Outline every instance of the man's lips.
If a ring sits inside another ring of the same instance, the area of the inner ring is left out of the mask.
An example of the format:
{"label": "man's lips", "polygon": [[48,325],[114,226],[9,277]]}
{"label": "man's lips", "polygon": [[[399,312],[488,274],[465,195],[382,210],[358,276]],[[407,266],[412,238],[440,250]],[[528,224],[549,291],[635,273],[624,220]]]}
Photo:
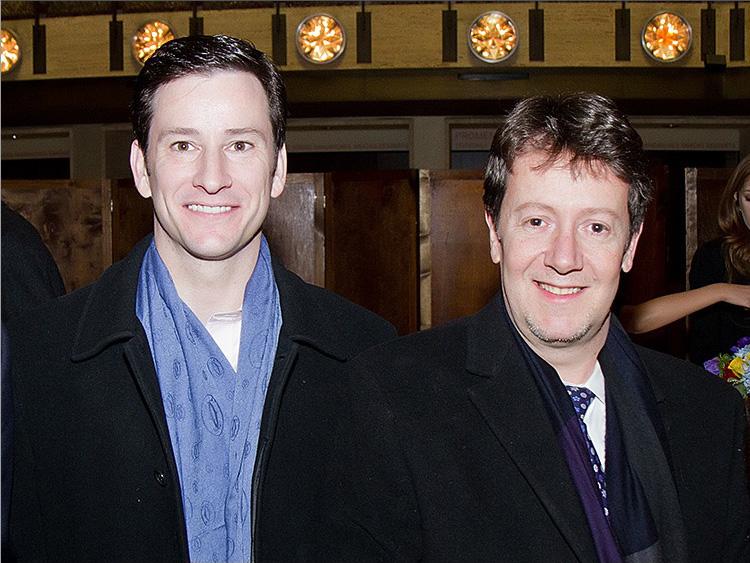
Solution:
{"label": "man's lips", "polygon": [[536,281],[537,286],[543,290],[554,295],[564,296],[573,295],[581,292],[585,287],[579,286],[572,286],[564,287],[548,284],[538,281]]}
{"label": "man's lips", "polygon": [[188,204],[187,207],[189,210],[200,213],[213,214],[218,214],[227,213],[232,210],[232,206],[222,205],[210,205],[192,204]]}

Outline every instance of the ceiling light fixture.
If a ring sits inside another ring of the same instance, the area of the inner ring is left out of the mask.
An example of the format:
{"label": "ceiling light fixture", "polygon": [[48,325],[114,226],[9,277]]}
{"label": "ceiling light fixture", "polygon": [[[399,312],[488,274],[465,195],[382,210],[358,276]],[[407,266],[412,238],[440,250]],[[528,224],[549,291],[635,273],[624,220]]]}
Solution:
{"label": "ceiling light fixture", "polygon": [[5,29],[0,29],[0,68],[3,75],[13,69],[19,62],[21,54],[21,48],[15,35],[9,30]]}
{"label": "ceiling light fixture", "polygon": [[502,12],[496,11],[491,11],[482,14],[475,19],[468,30],[468,41],[471,53],[484,62],[495,63],[508,59],[516,50],[518,42],[517,28],[512,20]]}
{"label": "ceiling light fixture", "polygon": [[295,36],[297,50],[304,59],[314,64],[327,64],[337,59],[345,51],[346,39],[344,30],[340,23],[332,16],[325,14],[316,14],[306,18],[298,25]]}
{"label": "ceiling light fixture", "polygon": [[153,20],[142,25],[136,32],[132,39],[132,53],[135,58],[142,66],[151,55],[162,45],[174,39],[175,36],[171,28],[167,23],[157,20]]}
{"label": "ceiling light fixture", "polygon": [[671,12],[663,12],[654,16],[644,25],[641,35],[641,41],[644,51],[653,59],[659,62],[671,63],[682,59],[690,49],[692,42],[692,29],[688,21],[679,15]]}

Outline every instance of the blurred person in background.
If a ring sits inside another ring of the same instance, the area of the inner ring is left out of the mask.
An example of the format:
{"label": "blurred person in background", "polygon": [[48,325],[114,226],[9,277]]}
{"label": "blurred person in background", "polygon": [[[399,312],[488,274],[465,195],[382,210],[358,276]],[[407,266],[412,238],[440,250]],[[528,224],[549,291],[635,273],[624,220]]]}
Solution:
{"label": "blurred person in background", "polygon": [[689,315],[689,355],[691,360],[699,365],[721,353],[726,352],[744,336],[750,336],[750,156],[743,159],[734,170],[721,196],[718,219],[721,236],[700,246],[693,257],[689,276],[690,290],[654,298],[639,305],[621,307],[620,318],[627,331],[638,334],[655,330]]}

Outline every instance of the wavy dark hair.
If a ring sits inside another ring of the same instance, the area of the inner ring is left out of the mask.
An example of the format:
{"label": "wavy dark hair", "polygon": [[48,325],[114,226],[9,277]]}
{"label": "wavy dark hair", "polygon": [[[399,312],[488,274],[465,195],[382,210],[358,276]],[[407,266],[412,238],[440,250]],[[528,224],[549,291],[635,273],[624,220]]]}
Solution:
{"label": "wavy dark hair", "polygon": [[287,108],[286,88],[277,68],[270,59],[250,42],[224,35],[199,35],[179,38],[164,44],[148,59],[137,77],[131,109],[131,118],[135,136],[145,157],[147,151],[149,131],[153,115],[153,98],[160,87],[181,77],[197,74],[209,74],[215,71],[238,71],[251,73],[259,80],[267,96],[270,118],[277,153],[285,143]]}
{"label": "wavy dark hair", "polygon": [[722,248],[729,282],[735,282],[741,279],[750,279],[750,231],[743,218],[740,208],[740,201],[743,187],[750,177],[750,155],[748,155],[736,167],[723,191],[719,206],[718,222],[722,235]]}
{"label": "wavy dark hair", "polygon": [[496,224],[506,189],[507,178],[516,159],[528,151],[537,150],[546,153],[548,157],[541,167],[553,165],[561,159],[566,159],[573,170],[602,164],[629,186],[628,203],[631,238],[643,222],[653,188],[641,139],[628,120],[610,99],[593,93],[572,93],[554,97],[540,96],[521,100],[511,111],[504,125],[497,130],[491,146],[489,159],[485,170],[483,199],[485,208]]}

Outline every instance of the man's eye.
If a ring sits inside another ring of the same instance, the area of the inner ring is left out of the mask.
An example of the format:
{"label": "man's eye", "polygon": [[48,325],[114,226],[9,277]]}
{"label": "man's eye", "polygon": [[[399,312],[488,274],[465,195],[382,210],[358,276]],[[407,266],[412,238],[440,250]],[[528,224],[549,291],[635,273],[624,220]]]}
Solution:
{"label": "man's eye", "polygon": [[248,143],[244,141],[238,141],[233,143],[232,147],[235,151],[239,152],[243,152],[249,149],[250,149],[251,145]]}
{"label": "man's eye", "polygon": [[607,226],[599,223],[594,223],[590,225],[590,227],[591,231],[596,234],[601,234],[607,232],[608,230]]}
{"label": "man's eye", "polygon": [[531,218],[527,220],[527,224],[533,227],[539,227],[543,226],[544,222],[541,218]]}
{"label": "man's eye", "polygon": [[192,145],[188,142],[184,141],[178,141],[173,144],[173,148],[179,152],[185,152],[190,150]]}

